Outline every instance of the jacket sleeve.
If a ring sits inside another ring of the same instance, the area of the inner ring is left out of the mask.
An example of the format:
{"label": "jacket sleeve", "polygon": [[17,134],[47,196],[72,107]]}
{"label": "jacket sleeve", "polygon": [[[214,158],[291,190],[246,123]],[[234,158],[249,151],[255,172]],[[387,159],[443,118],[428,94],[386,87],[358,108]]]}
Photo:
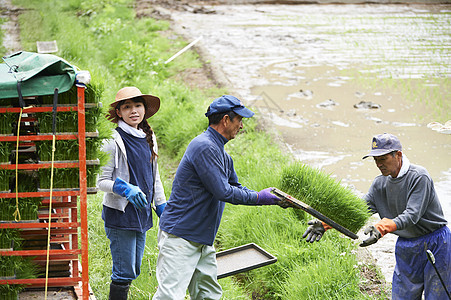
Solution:
{"label": "jacket sleeve", "polygon": [[107,140],[103,146],[102,151],[107,152],[110,156],[110,160],[106,165],[101,168],[101,171],[97,181],[97,186],[99,190],[109,193],[113,193],[113,184],[114,186],[113,174],[115,166],[115,156],[117,151],[114,140]]}
{"label": "jacket sleeve", "polygon": [[215,147],[205,147],[204,149],[200,150],[194,158],[193,165],[200,179],[205,187],[216,199],[233,204],[254,205],[257,199],[257,193],[254,191],[243,187],[239,184],[237,176],[233,167],[233,163],[231,158],[228,165],[224,165],[226,162],[221,159],[222,156]]}
{"label": "jacket sleeve", "polygon": [[[157,161],[157,157],[154,164],[156,172],[155,172],[154,193],[154,197],[155,205],[157,206],[162,204],[166,202],[166,197],[164,191],[163,185],[160,177],[158,165]],[[155,135],[153,135],[154,147],[155,152],[158,153],[158,147]]]}

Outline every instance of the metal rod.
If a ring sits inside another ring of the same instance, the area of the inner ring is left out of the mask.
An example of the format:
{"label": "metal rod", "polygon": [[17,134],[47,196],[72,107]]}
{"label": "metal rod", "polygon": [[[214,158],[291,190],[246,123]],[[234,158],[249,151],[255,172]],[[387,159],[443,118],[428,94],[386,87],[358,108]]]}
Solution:
{"label": "metal rod", "polygon": [[190,48],[200,40],[202,39],[202,35],[195,40],[186,46],[181,50],[174,55],[166,61],[165,62],[166,65],[168,63],[177,57]]}
{"label": "metal rod", "polygon": [[435,259],[434,255],[431,250],[427,249],[426,251],[428,259],[431,263],[439,278],[449,299],[451,299],[451,296],[447,289],[445,284],[442,278],[435,265]]}
{"label": "metal rod", "polygon": [[289,202],[297,208],[301,209],[313,216],[326,223],[340,232],[344,234],[353,239],[358,239],[358,236],[353,232],[342,226],[321,213],[317,211],[311,207],[307,204],[280,190],[276,188],[274,188],[270,191],[281,199]]}

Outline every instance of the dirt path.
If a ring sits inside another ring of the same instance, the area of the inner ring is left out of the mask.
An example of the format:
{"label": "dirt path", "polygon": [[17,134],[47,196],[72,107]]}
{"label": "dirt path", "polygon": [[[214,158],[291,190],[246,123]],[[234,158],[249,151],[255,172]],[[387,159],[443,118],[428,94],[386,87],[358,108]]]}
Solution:
{"label": "dirt path", "polygon": [[5,54],[13,53],[21,49],[20,38],[20,33],[19,26],[17,20],[20,10],[12,5],[10,0],[0,0],[0,18],[4,18],[8,20],[2,24],[1,29],[4,34],[3,39],[3,47],[8,50]]}

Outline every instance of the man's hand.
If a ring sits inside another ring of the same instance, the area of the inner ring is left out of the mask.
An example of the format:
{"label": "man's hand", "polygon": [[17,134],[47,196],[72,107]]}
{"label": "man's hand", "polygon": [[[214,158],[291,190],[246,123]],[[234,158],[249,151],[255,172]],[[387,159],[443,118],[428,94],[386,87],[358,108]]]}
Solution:
{"label": "man's hand", "polygon": [[379,239],[388,233],[389,233],[393,232],[397,230],[397,226],[393,220],[386,218],[384,218],[381,220],[373,226],[370,226],[365,229],[364,233],[365,235],[370,234],[369,238],[363,241],[360,245],[361,247],[365,247],[372,244],[376,243]]}
{"label": "man's hand", "polygon": [[279,199],[281,200],[277,202],[277,206],[278,205],[283,208],[285,209],[289,207],[294,207],[295,209],[295,206],[290,202],[284,199]]}
{"label": "man's hand", "polygon": [[311,220],[306,224],[310,225],[304,233],[302,237],[303,238],[307,237],[305,241],[312,243],[316,241],[319,241],[325,232],[327,230],[331,228],[331,227],[324,223],[318,220]]}
{"label": "man's hand", "polygon": [[365,247],[373,244],[377,242],[382,236],[382,234],[377,230],[375,226],[369,226],[365,229],[364,234],[367,235],[369,234],[369,237],[365,240],[358,246],[362,247]]}
{"label": "man's hand", "polygon": [[389,233],[393,232],[397,230],[397,227],[394,221],[390,219],[386,218],[384,218],[375,224],[376,229],[381,233],[381,236],[383,236]]}
{"label": "man's hand", "polygon": [[270,187],[257,192],[258,196],[256,203],[256,205],[277,205],[280,200],[277,196],[271,193],[271,190],[274,189]]}

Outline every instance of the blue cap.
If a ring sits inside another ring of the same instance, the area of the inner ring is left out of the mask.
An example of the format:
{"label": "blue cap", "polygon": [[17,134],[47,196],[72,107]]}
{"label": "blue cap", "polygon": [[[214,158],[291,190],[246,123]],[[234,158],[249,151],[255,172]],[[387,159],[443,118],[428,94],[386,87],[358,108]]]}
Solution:
{"label": "blue cap", "polygon": [[380,134],[373,137],[372,143],[372,147],[371,152],[362,158],[364,159],[370,156],[382,156],[389,153],[396,151],[402,151],[402,147],[400,142],[398,138],[392,134],[384,133],[385,134]]}
{"label": "blue cap", "polygon": [[205,113],[206,118],[207,117],[213,114],[223,113],[228,111],[232,111],[243,117],[248,118],[252,117],[255,113],[248,109],[247,109],[238,98],[230,95],[224,95],[215,99],[209,106],[210,110]]}

